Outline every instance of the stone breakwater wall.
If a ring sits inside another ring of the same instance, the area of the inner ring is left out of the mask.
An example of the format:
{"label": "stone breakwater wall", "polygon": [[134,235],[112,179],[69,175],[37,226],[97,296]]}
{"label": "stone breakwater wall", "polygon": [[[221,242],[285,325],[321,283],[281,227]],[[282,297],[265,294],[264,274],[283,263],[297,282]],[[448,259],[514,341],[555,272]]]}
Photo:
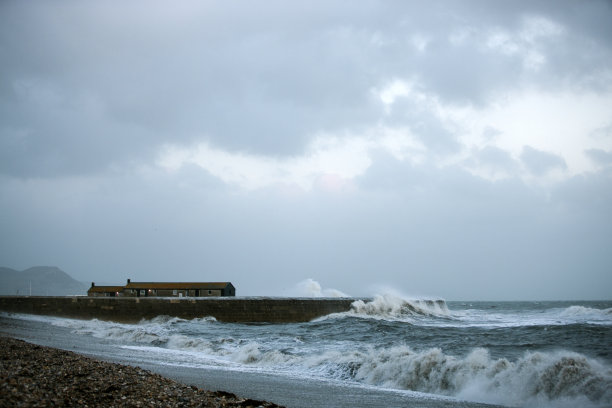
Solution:
{"label": "stone breakwater wall", "polygon": [[0,310],[7,312],[45,315],[83,319],[97,319],[128,323],[135,323],[143,319],[151,319],[157,316],[165,315],[187,319],[210,316],[224,322],[261,323],[274,323],[305,322],[329,314],[349,311],[355,299],[343,298],[226,298],[127,298],[115,297],[101,298],[78,296],[71,297],[3,296],[0,300]]}

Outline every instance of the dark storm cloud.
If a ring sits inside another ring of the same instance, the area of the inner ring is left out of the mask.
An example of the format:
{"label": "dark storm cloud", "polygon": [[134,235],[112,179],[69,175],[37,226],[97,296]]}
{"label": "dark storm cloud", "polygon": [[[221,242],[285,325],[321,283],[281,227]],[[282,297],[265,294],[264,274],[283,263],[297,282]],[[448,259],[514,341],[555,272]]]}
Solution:
{"label": "dark storm cloud", "polygon": [[393,104],[391,111],[385,119],[384,123],[391,126],[408,126],[414,136],[433,152],[440,154],[446,154],[457,152],[461,147],[455,134],[432,112],[421,102],[409,98],[399,97]]}
{"label": "dark storm cloud", "polygon": [[[481,2],[406,3],[402,2],[314,2],[304,6],[279,2],[252,2],[235,9],[221,3],[184,3],[169,10],[163,3],[137,2],[84,3],[68,1],[51,2],[4,2],[0,7],[0,112],[3,174],[38,176],[101,171],[113,164],[151,159],[162,143],[190,144],[203,139],[223,148],[275,155],[298,154],[316,133],[352,131],[381,121],[381,105],[371,94],[395,78],[416,78],[427,91],[451,102],[486,103],[488,96],[526,81],[542,84],[579,83],[602,89],[596,73],[610,64],[609,2],[574,3],[526,2],[499,3]],[[419,137],[441,153],[457,151],[455,138],[434,118],[405,115],[400,120],[412,126]],[[563,35],[538,37],[528,41],[517,38],[527,19],[542,16],[565,29]],[[509,54],[487,46],[486,37],[497,30],[506,33],[520,50]],[[522,66],[527,51],[537,51],[548,61],[535,73]],[[424,49],[415,48],[415,38],[422,38]],[[463,41],[450,40],[461,33],[467,33]]]}
{"label": "dark storm cloud", "polygon": [[589,149],[585,150],[585,154],[593,161],[599,165],[606,166],[612,165],[612,152],[599,149]]}
{"label": "dark storm cloud", "polygon": [[[275,9],[276,5],[267,2],[261,10],[244,6],[239,10],[189,3],[170,11],[156,3],[102,4],[87,6],[71,2],[62,2],[51,5],[43,3],[5,4],[2,22],[5,53],[3,57],[3,124],[23,133],[32,156],[36,156],[36,146],[44,144],[45,139],[54,138],[60,152],[58,159],[70,163],[81,154],[89,158],[98,154],[105,163],[121,155],[123,149],[107,152],[75,146],[72,141],[85,138],[95,144],[126,145],[128,153],[138,156],[148,152],[147,146],[167,141],[187,144],[195,138],[207,138],[228,148],[262,151],[272,154],[294,152],[305,144],[306,136],[321,129],[338,127],[338,122],[358,125],[360,120],[372,120],[368,84],[354,68],[360,65],[360,48],[352,43],[351,32],[342,33],[342,19],[328,17],[324,13],[296,7]],[[92,123],[93,132],[80,126],[79,121],[92,122],[89,113],[75,102],[49,120],[35,108],[46,101],[39,95],[23,95],[17,88],[22,83],[47,86],[62,101],[92,100],[101,123]],[[359,17],[359,7],[351,7],[353,17]],[[252,19],[256,10],[262,12],[262,18]],[[87,166],[75,166],[75,171],[87,170]],[[333,7],[325,12],[337,17]],[[309,25],[298,23],[303,18]]]}
{"label": "dark storm cloud", "polygon": [[550,171],[555,169],[566,170],[567,168],[567,164],[563,158],[554,154],[535,149],[529,146],[524,146],[520,158],[522,162],[533,175],[539,176],[544,175]]}
{"label": "dark storm cloud", "polygon": [[481,166],[492,171],[499,171],[506,172],[511,175],[517,168],[518,164],[515,159],[511,157],[510,153],[501,149],[492,146],[488,146],[479,150],[473,154],[473,159],[472,159],[477,166]]}

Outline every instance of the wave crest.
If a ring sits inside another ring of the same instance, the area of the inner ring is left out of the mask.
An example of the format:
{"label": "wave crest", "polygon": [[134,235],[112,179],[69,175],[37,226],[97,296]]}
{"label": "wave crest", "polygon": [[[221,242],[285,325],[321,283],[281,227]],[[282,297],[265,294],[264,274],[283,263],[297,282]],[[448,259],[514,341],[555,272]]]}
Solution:
{"label": "wave crest", "polygon": [[411,317],[418,316],[446,317],[450,316],[449,310],[444,300],[414,299],[405,299],[401,297],[389,294],[375,296],[373,300],[366,302],[362,300],[358,300],[352,303],[350,312],[347,313],[354,316],[398,320]]}
{"label": "wave crest", "polygon": [[156,346],[168,345],[169,343],[178,345],[178,348],[187,348],[190,343],[195,347],[191,338],[175,333],[173,326],[183,323],[188,324],[207,324],[216,322],[215,317],[205,317],[188,320],[176,317],[161,315],[151,319],[144,319],[136,324],[125,324],[109,321],[104,321],[96,319],[88,320],[83,320],[56,318],[49,322],[56,326],[71,329],[74,334],[89,335],[98,338],[105,338],[123,342],[143,344],[148,344]]}
{"label": "wave crest", "polygon": [[346,357],[341,364],[341,371],[358,381],[373,385],[446,395],[484,402],[514,405],[556,405],[560,402],[582,405],[612,404],[612,371],[596,361],[576,353],[567,352],[549,353],[527,353],[514,363],[504,359],[491,359],[488,350],[479,347],[462,358],[447,355],[437,348],[416,352],[404,345],[387,349],[380,349]]}
{"label": "wave crest", "polygon": [[560,315],[564,318],[572,320],[583,321],[608,324],[612,323],[612,308],[600,309],[576,305],[572,305],[561,311]]}

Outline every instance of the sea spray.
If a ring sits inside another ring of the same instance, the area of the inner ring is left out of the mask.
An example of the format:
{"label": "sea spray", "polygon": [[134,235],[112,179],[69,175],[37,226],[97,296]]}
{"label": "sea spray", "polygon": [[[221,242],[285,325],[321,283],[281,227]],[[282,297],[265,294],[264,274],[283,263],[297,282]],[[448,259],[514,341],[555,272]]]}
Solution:
{"label": "sea spray", "polygon": [[440,299],[410,299],[398,296],[394,294],[383,294],[381,295],[375,295],[373,299],[369,300],[356,300],[352,303],[349,311],[340,313],[334,313],[314,320],[317,321],[323,321],[331,318],[335,319],[347,317],[353,317],[380,320],[412,322],[415,317],[453,318],[444,300]]}
{"label": "sea spray", "polygon": [[331,297],[335,298],[342,297],[351,297],[344,293],[339,290],[331,288],[323,288],[319,282],[310,278],[308,278],[298,283],[295,287],[288,291],[287,290],[287,295],[291,296],[304,297],[316,297],[314,298]]}
{"label": "sea spray", "polygon": [[563,309],[560,315],[564,319],[579,323],[580,322],[588,322],[592,324],[601,324],[612,325],[612,308],[602,309],[574,305],[564,309]]}
{"label": "sea spray", "polygon": [[555,406],[558,401],[573,402],[580,401],[582,406],[598,406],[612,403],[612,372],[598,361],[573,352],[537,353],[526,353],[514,363],[506,359],[492,359],[487,349],[477,348],[464,357],[446,355],[439,347],[417,352],[405,345],[395,347],[363,350],[331,351],[318,355],[299,357],[282,353],[277,350],[266,353],[257,345],[251,344],[240,353],[242,363],[264,366],[272,365],[281,370],[288,370],[300,366],[302,371],[315,376],[322,376],[339,380],[354,381],[375,386],[458,397],[476,401],[513,405],[548,405]]}
{"label": "sea spray", "polygon": [[475,349],[465,357],[449,356],[437,348],[417,352],[404,345],[388,349],[378,349],[361,355],[359,360],[344,361],[344,365],[351,368],[356,380],[369,384],[387,387],[469,398],[474,400],[514,405],[522,405],[534,400],[551,402],[562,398],[567,399],[585,397],[594,404],[612,404],[612,371],[597,361],[575,353],[567,352],[545,353],[527,353],[517,361],[511,362],[506,359],[491,359],[488,350],[481,348]]}
{"label": "sea spray", "polygon": [[352,303],[350,314],[357,316],[361,316],[400,319],[405,317],[416,316],[448,316],[449,312],[445,302],[442,300],[416,299],[407,299],[388,294],[376,295],[372,301],[365,302],[361,299]]}

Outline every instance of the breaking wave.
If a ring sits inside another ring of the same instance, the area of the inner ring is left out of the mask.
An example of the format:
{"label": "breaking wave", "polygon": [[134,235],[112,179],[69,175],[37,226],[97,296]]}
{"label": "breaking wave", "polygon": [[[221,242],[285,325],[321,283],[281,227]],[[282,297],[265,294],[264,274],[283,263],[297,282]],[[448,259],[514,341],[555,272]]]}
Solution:
{"label": "breaking wave", "polygon": [[373,350],[367,353],[360,352],[336,357],[343,368],[345,374],[361,382],[373,385],[446,395],[484,402],[514,405],[554,405],[567,404],[575,406],[586,405],[597,406],[612,404],[612,371],[597,361],[576,353],[567,352],[547,353],[527,353],[513,363],[505,359],[492,359],[485,348],[474,349],[467,357],[460,358],[447,355],[437,348],[417,352],[404,345],[392,348]]}
{"label": "breaking wave", "polygon": [[582,322],[612,324],[612,308],[600,309],[576,305],[572,305],[561,311],[560,316],[566,319]]}
{"label": "breaking wave", "polygon": [[452,316],[445,301],[441,299],[408,299],[392,294],[386,294],[382,295],[377,295],[371,300],[366,301],[362,300],[356,300],[351,305],[351,309],[347,312],[335,313],[315,320],[319,321],[331,318],[356,317],[360,318],[384,320],[395,321],[402,321],[413,322],[414,318],[423,317],[434,317],[451,318]]}
{"label": "breaking wave", "polygon": [[449,310],[444,300],[413,299],[409,300],[396,296],[395,295],[377,295],[372,301],[366,302],[359,300],[355,301],[351,306],[351,313],[357,315],[388,318],[400,318],[408,316],[449,316]]}
{"label": "breaking wave", "polygon": [[254,342],[239,349],[231,359],[242,364],[272,367],[276,370],[300,367],[312,375],[357,382],[381,387],[430,393],[489,403],[525,406],[607,406],[612,403],[612,371],[599,362],[576,353],[568,352],[544,353],[538,352],[525,354],[514,363],[505,359],[492,359],[486,349],[478,348],[462,358],[447,355],[437,348],[416,352],[406,346],[350,352],[331,351],[318,356],[300,357],[278,350],[265,351],[265,346]]}
{"label": "breaking wave", "polygon": [[552,353],[530,352],[513,362],[506,359],[493,359],[485,348],[477,348],[464,357],[447,356],[439,347],[417,352],[405,345],[388,348],[373,348],[352,351],[330,350],[321,354],[301,355],[292,350],[275,348],[256,341],[235,343],[233,348],[216,349],[210,345],[198,344],[180,345],[212,354],[211,358],[222,358],[229,362],[279,372],[297,372],[302,375],[331,378],[381,387],[450,396],[468,400],[499,404],[525,406],[577,406],[590,407],[607,406],[612,403],[612,370],[598,361],[577,353],[562,351]]}
{"label": "breaking wave", "polygon": [[193,337],[177,334],[173,327],[178,324],[204,324],[217,321],[214,317],[206,317],[189,320],[168,316],[159,316],[152,319],[143,319],[137,324],[124,324],[94,319],[90,320],[81,320],[65,319],[57,318],[50,321],[54,325],[71,329],[75,334],[90,335],[97,338],[110,339],[121,342],[127,342],[150,345],[171,347],[180,349],[189,347],[195,344],[202,345],[203,342]]}

